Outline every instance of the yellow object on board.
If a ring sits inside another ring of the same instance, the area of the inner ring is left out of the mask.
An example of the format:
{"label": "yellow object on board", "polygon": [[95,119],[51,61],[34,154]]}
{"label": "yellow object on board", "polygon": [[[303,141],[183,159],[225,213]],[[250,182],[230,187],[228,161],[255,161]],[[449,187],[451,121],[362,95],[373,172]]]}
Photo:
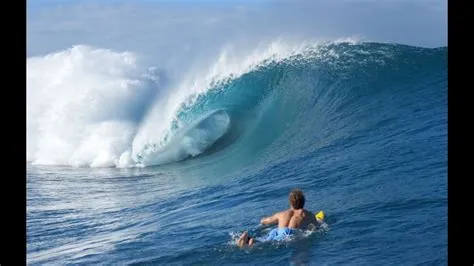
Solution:
{"label": "yellow object on board", "polygon": [[316,215],[315,213],[315,217],[320,220],[324,220],[325,216],[324,212],[323,211],[319,211]]}

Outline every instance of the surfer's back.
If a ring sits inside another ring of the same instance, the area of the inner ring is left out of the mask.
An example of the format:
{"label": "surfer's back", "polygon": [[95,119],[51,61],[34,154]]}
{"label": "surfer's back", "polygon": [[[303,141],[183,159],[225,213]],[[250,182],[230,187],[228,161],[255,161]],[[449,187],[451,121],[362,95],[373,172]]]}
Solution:
{"label": "surfer's back", "polygon": [[280,212],[278,222],[278,228],[286,228],[306,230],[312,225],[310,224],[317,225],[317,221],[313,213],[305,209],[290,209]]}

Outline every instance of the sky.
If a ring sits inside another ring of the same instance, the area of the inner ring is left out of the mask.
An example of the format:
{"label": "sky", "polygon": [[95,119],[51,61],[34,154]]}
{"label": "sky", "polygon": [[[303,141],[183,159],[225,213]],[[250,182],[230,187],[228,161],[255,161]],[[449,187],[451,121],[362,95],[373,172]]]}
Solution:
{"label": "sky", "polygon": [[151,56],[158,54],[166,55],[179,53],[185,56],[195,55],[197,51],[205,51],[210,54],[223,45],[246,46],[256,45],[260,42],[278,39],[291,40],[331,40],[347,38],[356,38],[360,40],[397,43],[427,47],[447,46],[447,0],[337,0],[253,0],[134,0],[105,0],[101,1],[79,0],[34,0],[27,3],[27,50],[28,56],[42,55],[60,50],[67,49],[74,45],[82,44],[111,49],[136,51]]}

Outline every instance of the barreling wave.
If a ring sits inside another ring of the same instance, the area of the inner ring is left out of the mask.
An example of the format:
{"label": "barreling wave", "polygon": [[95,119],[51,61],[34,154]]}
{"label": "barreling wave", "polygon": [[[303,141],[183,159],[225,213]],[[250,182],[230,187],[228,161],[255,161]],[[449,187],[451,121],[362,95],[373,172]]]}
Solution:
{"label": "barreling wave", "polygon": [[137,55],[127,52],[119,52],[87,46],[75,46],[65,51],[28,59],[27,98],[27,159],[35,164],[65,165],[91,167],[125,167],[158,165],[176,162],[190,158],[210,156],[237,156],[241,158],[251,158],[260,154],[268,159],[275,160],[298,151],[322,148],[364,127],[358,118],[378,95],[387,93],[396,98],[397,92],[392,91],[395,84],[420,82],[427,77],[435,77],[444,71],[447,48],[428,49],[403,45],[343,41],[330,43],[292,45],[277,41],[262,49],[257,49],[243,56],[230,50],[223,50],[208,67],[197,69],[185,68],[172,80],[167,70],[154,66],[142,65]]}

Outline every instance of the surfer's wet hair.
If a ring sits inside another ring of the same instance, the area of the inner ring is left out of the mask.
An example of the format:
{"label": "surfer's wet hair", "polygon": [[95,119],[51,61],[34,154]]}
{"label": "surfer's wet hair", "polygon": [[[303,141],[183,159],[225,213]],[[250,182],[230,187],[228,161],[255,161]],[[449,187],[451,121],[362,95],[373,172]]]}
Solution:
{"label": "surfer's wet hair", "polygon": [[295,209],[302,209],[304,206],[305,202],[305,198],[303,192],[299,189],[294,189],[290,192],[289,197],[289,201],[291,206]]}

